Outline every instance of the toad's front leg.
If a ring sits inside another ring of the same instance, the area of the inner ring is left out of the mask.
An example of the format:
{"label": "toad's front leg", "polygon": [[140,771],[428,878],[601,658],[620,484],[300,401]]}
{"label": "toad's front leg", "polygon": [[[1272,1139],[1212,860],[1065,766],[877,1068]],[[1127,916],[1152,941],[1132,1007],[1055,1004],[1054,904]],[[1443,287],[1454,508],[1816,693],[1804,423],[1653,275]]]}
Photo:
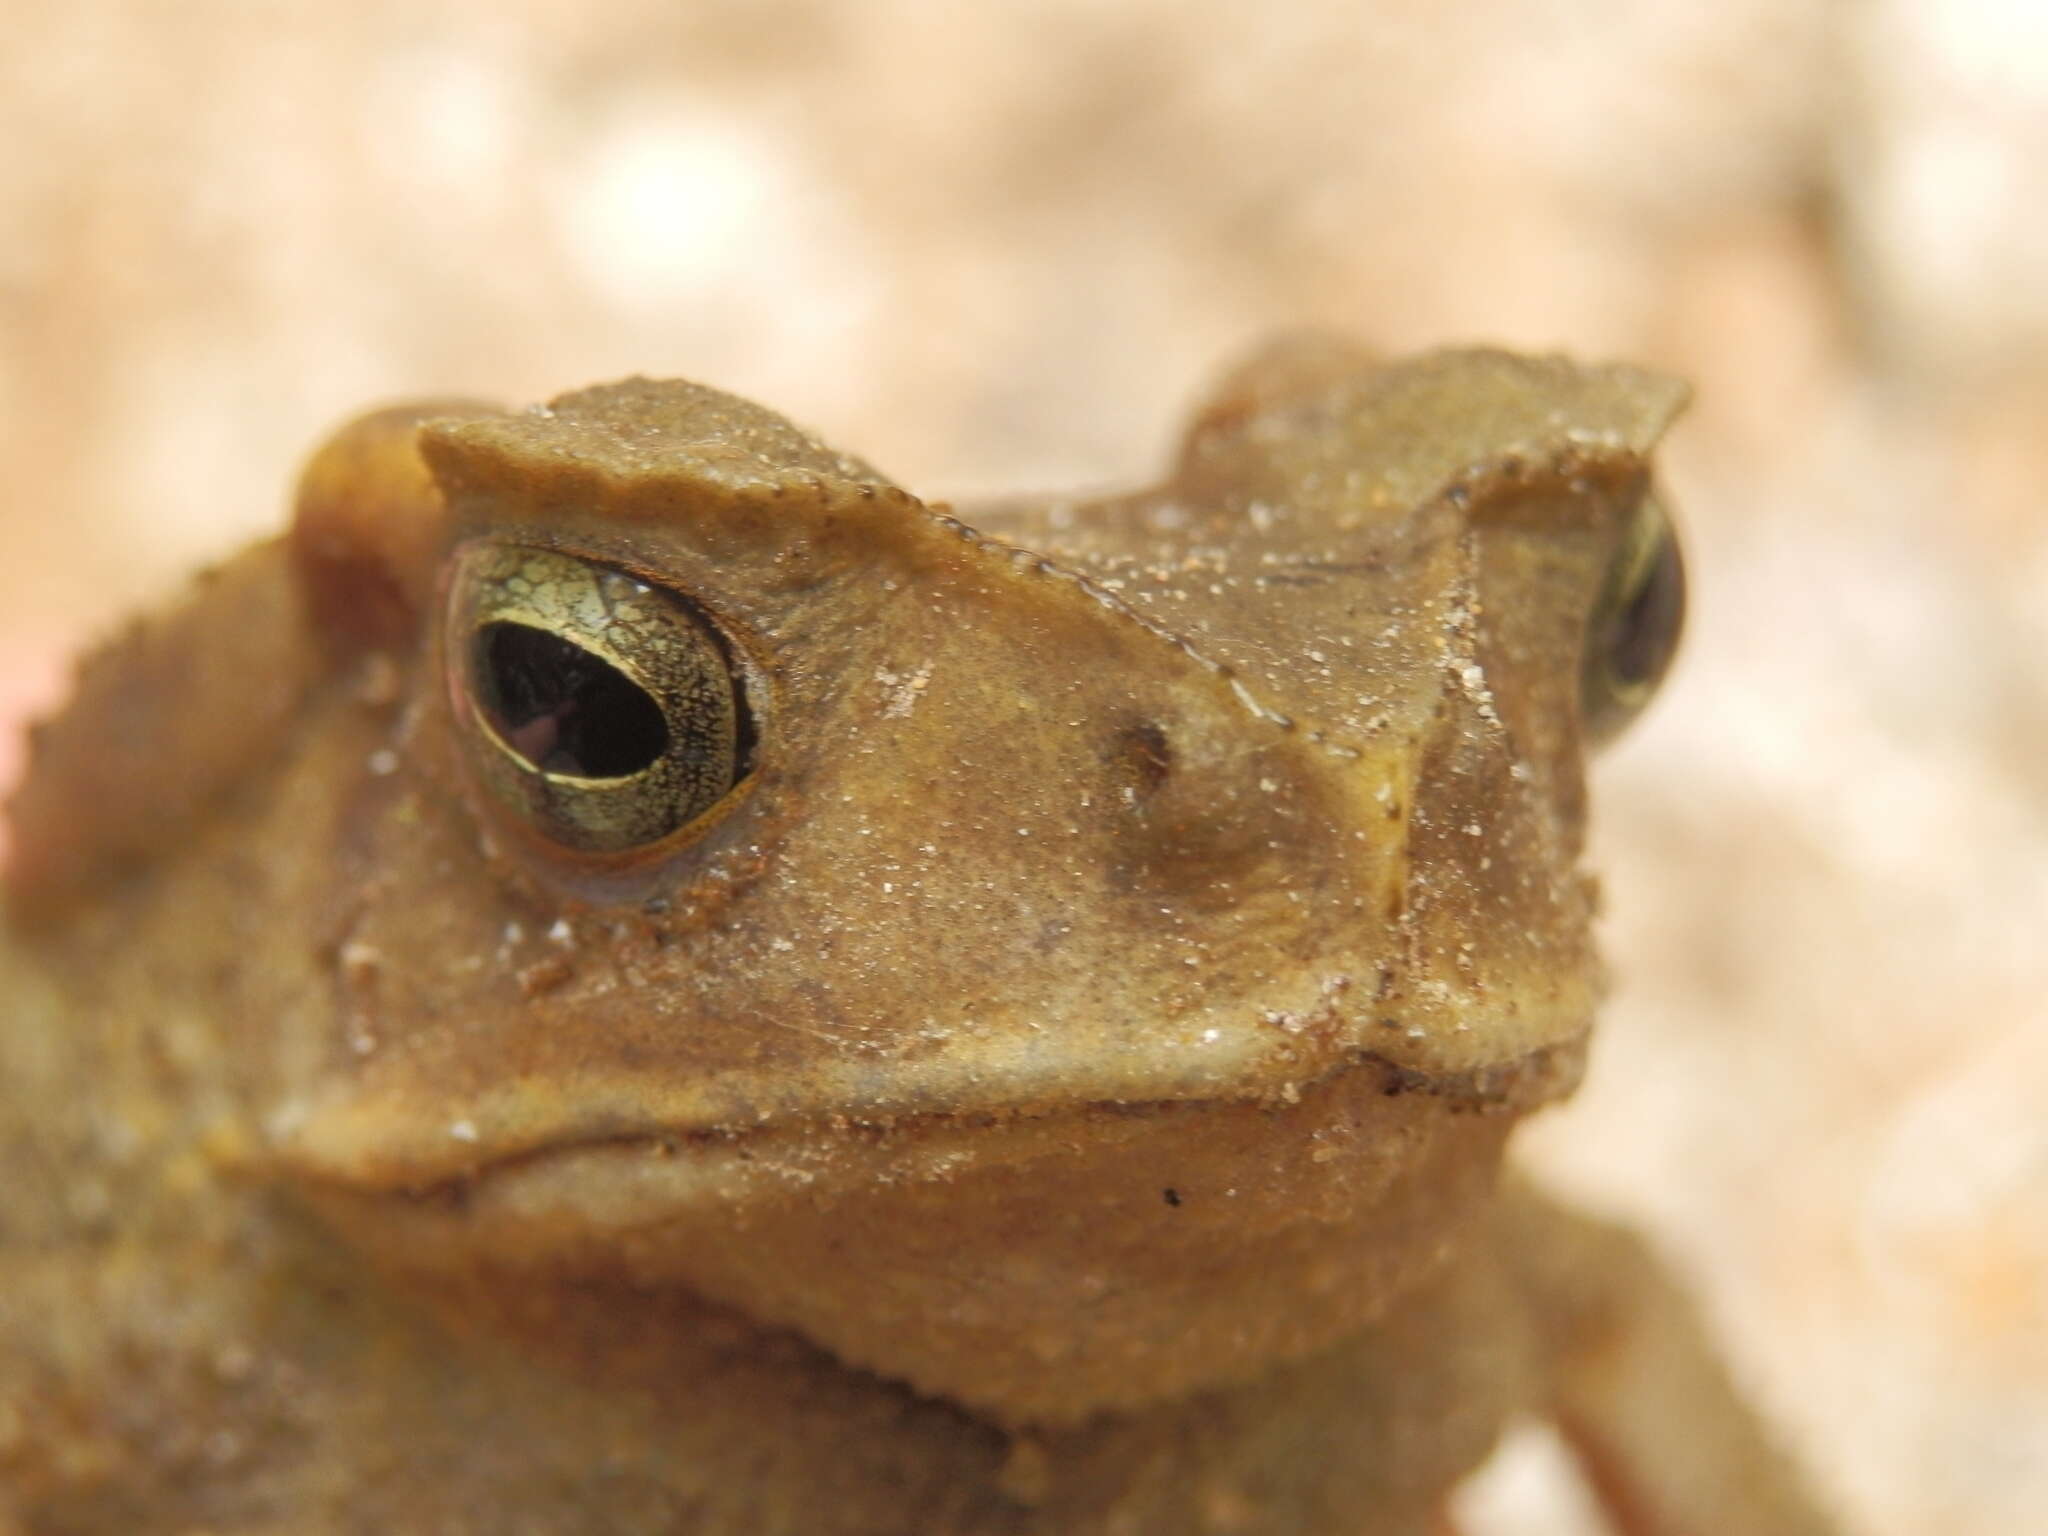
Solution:
{"label": "toad's front leg", "polygon": [[1823,1536],[1835,1529],[1739,1394],[1709,1341],[1693,1303],[1635,1234],[1569,1211],[1518,1182],[1504,1192],[1501,1215],[1505,1254],[1527,1297],[1549,1356],[1548,1409],[1572,1446],[1602,1506],[1623,1536]]}

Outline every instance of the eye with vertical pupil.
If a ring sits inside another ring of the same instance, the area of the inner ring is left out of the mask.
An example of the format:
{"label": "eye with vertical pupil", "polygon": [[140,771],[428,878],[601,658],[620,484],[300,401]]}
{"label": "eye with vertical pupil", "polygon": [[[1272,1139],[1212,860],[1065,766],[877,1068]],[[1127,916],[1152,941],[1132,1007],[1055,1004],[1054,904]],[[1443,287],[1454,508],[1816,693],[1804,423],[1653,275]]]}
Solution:
{"label": "eye with vertical pupil", "polygon": [[1588,740],[1597,745],[1613,739],[1636,717],[1654,694],[1672,660],[1683,627],[1686,587],[1683,557],[1670,521],[1653,495],[1642,502],[1614,558],[1590,618],[1581,677],[1582,716]]}
{"label": "eye with vertical pupil", "polygon": [[693,602],[612,567],[552,550],[481,543],[458,555],[447,609],[449,682],[466,754],[484,791],[552,843],[586,855],[621,853],[646,847],[686,828],[718,804],[749,772],[754,732],[743,676],[725,637]]}

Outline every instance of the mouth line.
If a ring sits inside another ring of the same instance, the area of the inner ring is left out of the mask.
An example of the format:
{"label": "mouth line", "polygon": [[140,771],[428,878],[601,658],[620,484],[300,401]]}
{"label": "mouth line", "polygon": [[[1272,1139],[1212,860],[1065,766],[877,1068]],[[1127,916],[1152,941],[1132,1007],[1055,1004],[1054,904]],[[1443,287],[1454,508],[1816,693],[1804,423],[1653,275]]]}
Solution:
{"label": "mouth line", "polygon": [[[514,1183],[580,1162],[637,1155],[661,1162],[716,1164],[731,1170],[791,1166],[808,1158],[841,1158],[850,1145],[881,1153],[954,1142],[966,1135],[999,1136],[1091,1119],[1108,1124],[1197,1115],[1221,1106],[1260,1102],[1277,1110],[1347,1073],[1378,1073],[1384,1097],[1411,1095],[1448,1101],[1449,1113],[1486,1114],[1522,1112],[1569,1093],[1583,1072],[1584,1037],[1564,1044],[1544,1046],[1505,1063],[1456,1073],[1430,1074],[1400,1065],[1375,1052],[1360,1050],[1290,1092],[1249,1099],[1220,1096],[1134,1100],[1088,1100],[1007,1110],[912,1110],[884,1115],[813,1112],[748,1126],[679,1127],[652,1122],[591,1131],[478,1156],[421,1177],[353,1177],[334,1168],[306,1170],[327,1187],[427,1201],[462,1201],[488,1187]],[[452,1133],[459,1144],[466,1122],[456,1121]]]}

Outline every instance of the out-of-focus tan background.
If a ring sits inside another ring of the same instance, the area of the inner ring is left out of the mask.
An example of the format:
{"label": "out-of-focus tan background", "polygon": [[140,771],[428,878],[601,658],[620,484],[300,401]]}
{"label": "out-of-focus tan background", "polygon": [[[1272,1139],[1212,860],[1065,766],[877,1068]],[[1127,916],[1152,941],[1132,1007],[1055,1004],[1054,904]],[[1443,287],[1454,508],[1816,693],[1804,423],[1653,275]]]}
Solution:
{"label": "out-of-focus tan background", "polygon": [[[1667,462],[1692,534],[1697,600],[1688,655],[1666,698],[1599,775],[1617,989],[1590,1086],[1529,1136],[1529,1157],[1596,1205],[1637,1215],[1695,1278],[1741,1369],[1858,1532],[1978,1536],[2037,1530],[2048,1502],[2048,354],[2048,10],[2030,0],[1474,0],[1229,4],[1216,0],[724,0],[567,5],[535,0],[354,0],[348,4],[0,2],[0,713],[12,720],[56,697],[63,655],[187,567],[275,524],[297,456],[336,418],[380,397],[449,390],[523,400],[628,371],[695,375],[770,402],[929,494],[1137,477],[1159,465],[1180,408],[1233,349],[1281,324],[1329,323],[1396,349],[1463,338],[1647,360],[1695,379],[1700,397]],[[1581,1529],[1551,1447],[1525,1433],[1463,1501],[1474,1536]]]}

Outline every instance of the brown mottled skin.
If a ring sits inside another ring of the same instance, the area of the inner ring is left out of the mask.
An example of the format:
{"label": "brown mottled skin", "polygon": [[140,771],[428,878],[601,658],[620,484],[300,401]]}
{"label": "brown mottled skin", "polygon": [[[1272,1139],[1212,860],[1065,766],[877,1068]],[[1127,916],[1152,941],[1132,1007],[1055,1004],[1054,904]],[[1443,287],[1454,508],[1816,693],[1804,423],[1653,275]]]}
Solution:
{"label": "brown mottled skin", "polygon": [[[1511,1125],[1576,1081],[1599,986],[1581,846],[1587,629],[1681,389],[1631,369],[1450,352],[1384,368],[1331,341],[1273,348],[1225,382],[1156,490],[944,512],[759,408],[699,386],[629,380],[514,415],[460,402],[378,414],[343,430],[307,467],[291,533],[235,559],[91,660],[16,799],[0,1041],[0,1532],[1422,1533],[1512,1412],[1555,1415],[1626,1533],[1825,1530],[1736,1400],[1686,1308],[1637,1245],[1495,1177]],[[478,776],[480,707],[465,689],[461,551],[555,550],[688,600],[743,678],[753,734],[737,786],[673,833],[621,852],[570,849]]]}

